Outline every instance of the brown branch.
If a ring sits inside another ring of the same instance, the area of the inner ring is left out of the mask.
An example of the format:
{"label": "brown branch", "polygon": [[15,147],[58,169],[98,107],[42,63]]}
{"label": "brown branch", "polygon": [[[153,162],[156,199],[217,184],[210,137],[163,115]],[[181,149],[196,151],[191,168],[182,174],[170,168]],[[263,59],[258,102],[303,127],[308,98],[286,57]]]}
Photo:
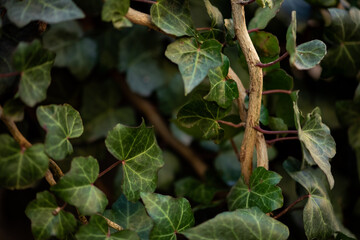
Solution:
{"label": "brown branch", "polygon": [[257,167],[263,167],[268,170],[269,168],[269,162],[268,158],[267,145],[263,134],[259,132],[257,132],[257,136],[255,146],[256,146],[257,162]]}
{"label": "brown branch", "polygon": [[310,195],[305,195],[303,196],[302,196],[295,201],[282,211],[273,218],[276,219],[277,219],[288,212],[288,211],[298,203],[305,199],[310,197]]}
{"label": "brown branch", "polygon": [[238,160],[239,162],[240,160],[240,155],[238,149],[234,140],[233,139],[232,137],[230,140],[230,141],[234,151]]}
{"label": "brown branch", "polygon": [[63,176],[64,176],[64,174],[61,169],[56,163],[54,160],[50,159],[49,160],[49,165],[51,169],[56,175],[59,178]]}
{"label": "brown branch", "polygon": [[238,4],[238,0],[231,0],[232,12],[235,30],[237,38],[248,65],[250,78],[250,84],[249,105],[246,122],[246,127],[243,141],[241,147],[240,153],[242,166],[242,174],[246,183],[248,184],[252,171],[252,167],[253,153],[257,136],[257,132],[253,127],[258,125],[260,116],[261,101],[263,84],[263,76],[262,69],[255,65],[260,62],[259,57],[251,40],[247,30],[244,6]]}
{"label": "brown branch", "polygon": [[116,223],[112,221],[104,216],[100,214],[96,214],[104,218],[106,221],[108,225],[109,226],[118,231],[120,231],[124,230],[124,228]]}

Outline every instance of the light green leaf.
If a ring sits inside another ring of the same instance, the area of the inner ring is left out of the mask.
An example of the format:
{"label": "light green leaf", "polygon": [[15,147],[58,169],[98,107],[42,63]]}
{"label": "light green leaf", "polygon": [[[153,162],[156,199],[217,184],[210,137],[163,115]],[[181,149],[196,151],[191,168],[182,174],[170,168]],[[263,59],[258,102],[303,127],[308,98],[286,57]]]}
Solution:
{"label": "light green leaf", "polygon": [[145,193],[141,192],[141,197],[145,205],[146,210],[154,222],[154,226],[151,232],[150,239],[154,240],[161,239],[165,240],[167,239],[176,240],[176,233],[180,233],[189,228],[193,226],[195,221],[191,207],[188,201],[184,198],[171,198],[173,197],[152,193]]}
{"label": "light green leaf", "polygon": [[301,143],[303,153],[303,157],[309,165],[318,165],[322,171],[326,174],[331,188],[333,188],[334,184],[334,179],[332,175],[331,170],[330,159],[333,158],[336,153],[336,146],[335,142],[330,133],[330,129],[326,125],[322,123],[322,119],[321,117],[319,108],[315,108],[312,112],[307,115],[305,122],[303,126],[301,126],[301,117],[302,115],[297,105],[297,102],[294,102],[294,110],[295,124],[298,131],[299,139]]}
{"label": "light green leaf", "polygon": [[110,235],[109,237],[108,232],[109,227],[106,221],[103,217],[97,215],[93,215],[90,220],[89,224],[81,226],[79,230],[76,234],[76,238],[79,240],[138,240],[139,238],[136,233],[130,230],[124,230]]}
{"label": "light green leaf", "polygon": [[150,232],[153,226],[153,223],[151,219],[147,214],[143,205],[138,201],[134,203],[128,201],[124,195],[120,195],[122,196],[112,205],[112,210],[105,210],[104,216],[123,227],[124,229],[128,229],[133,231],[137,233],[141,240],[145,240],[149,239]]}
{"label": "light green leaf", "polygon": [[212,19],[213,25],[217,25],[222,26],[224,23],[222,14],[217,7],[213,6],[210,1],[211,0],[204,0],[205,6],[210,17]]}
{"label": "light green leaf", "polygon": [[271,19],[275,17],[279,10],[284,0],[273,0],[274,4],[275,5],[271,8],[258,8],[255,13],[255,16],[251,19],[248,27],[249,29],[253,29],[257,28],[260,29],[264,29],[270,21]]}
{"label": "light green leaf", "polygon": [[195,29],[194,29],[189,7],[189,0],[159,0],[153,4],[150,10],[151,18],[153,23],[162,30],[167,33],[173,35],[180,37],[185,35],[190,36],[196,36],[197,34]]}
{"label": "light green leaf", "polygon": [[116,0],[106,0],[104,4],[102,10],[101,17],[102,15],[102,20],[108,22],[112,21],[114,27],[118,29],[122,27],[129,26],[131,26],[131,23],[129,24],[130,21],[128,20],[124,17],[128,11],[128,10],[130,6],[130,0],[120,0],[122,1]]}
{"label": "light green leaf", "polygon": [[264,213],[268,213],[279,208],[283,206],[283,198],[281,188],[276,186],[280,181],[282,177],[275,172],[269,171],[262,167],[257,167],[253,172],[250,178],[249,186],[245,184],[242,178],[232,187],[227,198],[228,205],[230,210],[235,210],[240,208],[244,208],[259,207]]}
{"label": "light green leaf", "polygon": [[211,203],[211,202],[215,195],[218,190],[217,188],[210,186],[208,186],[192,177],[187,177],[180,180],[175,183],[175,192],[177,197],[185,197],[193,201],[198,203],[207,204]]}
{"label": "light green leaf", "polygon": [[70,171],[61,178],[56,185],[52,186],[51,189],[56,195],[60,197],[65,201],[77,207],[82,214],[87,215],[92,215],[97,213],[101,213],[104,211],[108,201],[105,194],[92,184],[97,180],[99,172],[99,166],[97,160],[90,156],[88,157],[80,157],[74,158],[71,163],[71,167]]}
{"label": "light green leaf", "polygon": [[217,121],[224,118],[230,109],[224,109],[219,106],[215,103],[206,101],[203,98],[198,100],[194,100],[183,106],[179,111],[177,115],[177,122],[181,127],[188,128],[192,129],[197,137],[201,137],[208,140],[220,140],[224,135],[224,131],[220,125]]}
{"label": "light green leaf", "polygon": [[82,120],[79,113],[71,106],[67,104],[62,105],[53,105],[41,106],[37,108],[36,112],[39,123],[47,132],[45,142],[45,150],[48,155],[56,160],[60,160],[65,158],[69,154],[73,152],[73,149],[69,139],[73,138],[80,137],[83,132],[83,127]]}
{"label": "light green leaf", "polygon": [[184,81],[185,89],[185,96],[189,93],[197,86],[198,86],[205,77],[210,69],[220,66],[222,63],[221,51],[222,45],[218,41],[214,40],[208,40],[204,41],[201,45],[193,38],[184,38],[176,41],[169,45],[166,50],[165,54],[170,60],[179,65],[179,69],[182,75]]}
{"label": "light green leaf", "polygon": [[25,211],[25,213],[31,221],[32,232],[36,240],[44,240],[48,239],[52,236],[56,237],[60,239],[64,239],[66,235],[74,231],[75,231],[77,223],[75,217],[70,213],[66,212],[62,209],[55,215],[54,212],[59,206],[57,205],[55,197],[47,191],[37,193],[36,199],[29,203]]}
{"label": "light green leaf", "polygon": [[289,232],[287,226],[276,220],[268,216],[256,207],[249,209],[240,209],[230,212],[224,212],[219,214],[214,218],[207,221],[193,228],[191,228],[183,232],[184,235],[191,240],[231,240],[235,239],[258,240],[284,240],[288,238]]}
{"label": "light green leaf", "polygon": [[113,130],[110,131],[105,141],[106,146],[109,152],[122,163],[123,177],[122,190],[129,201],[137,201],[140,197],[140,192],[152,192],[155,190],[157,181],[157,172],[164,164],[161,150],[157,144],[153,128],[147,128],[144,122],[138,127],[134,128],[119,124],[115,126]]}
{"label": "light green leaf", "polygon": [[55,58],[55,54],[42,48],[41,44],[39,40],[35,40],[30,43],[21,42],[18,46],[14,53],[13,58],[13,65],[17,71],[21,72],[21,78],[19,86],[19,95],[23,102],[29,106],[34,107],[37,103],[46,99],[46,91],[50,84],[51,80],[50,72]]}
{"label": "light green leaf", "polygon": [[12,22],[16,24],[20,28],[35,20],[40,20],[52,24],[56,23],[85,17],[84,13],[70,0],[45,1],[41,0],[30,0],[26,1],[18,0],[7,0],[4,5],[7,10],[7,15]]}
{"label": "light green leaf", "polygon": [[273,0],[256,0],[256,1],[260,7],[261,6],[262,8],[269,7],[267,8],[272,8],[273,6]]}
{"label": "light green leaf", "polygon": [[48,168],[48,158],[44,152],[44,146],[41,144],[37,144],[25,149],[17,144],[13,138],[6,134],[2,134],[0,137],[0,185],[7,188],[14,189],[22,189],[28,187],[36,181],[42,178]]}
{"label": "light green leaf", "polygon": [[238,98],[239,95],[237,85],[235,81],[227,78],[229,68],[230,64],[229,59],[224,55],[222,55],[223,59],[223,65],[218,67],[214,69],[210,69],[208,75],[210,82],[210,92],[204,98],[208,101],[215,101],[220,106],[224,108],[230,107],[234,99]]}
{"label": "light green leaf", "polygon": [[286,49],[290,56],[294,56],[296,52],[296,38],[297,26],[296,11],[292,11],[292,15],[291,22],[287,30],[286,39]]}

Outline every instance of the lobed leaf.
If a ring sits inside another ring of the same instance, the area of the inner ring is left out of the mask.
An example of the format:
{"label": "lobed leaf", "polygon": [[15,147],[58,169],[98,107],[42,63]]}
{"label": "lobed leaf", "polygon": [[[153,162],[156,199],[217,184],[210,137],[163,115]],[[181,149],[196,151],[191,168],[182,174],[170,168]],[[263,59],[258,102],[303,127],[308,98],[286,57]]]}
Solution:
{"label": "lobed leaf", "polygon": [[224,22],[222,14],[217,7],[213,6],[210,1],[211,0],[204,0],[205,6],[208,14],[212,20],[213,25],[223,26]]}
{"label": "lobed leaf", "polygon": [[271,19],[273,19],[279,11],[281,6],[284,1],[285,0],[273,0],[274,3],[272,8],[258,8],[255,13],[255,16],[250,20],[248,28],[250,29],[254,29],[258,28],[259,29],[263,29],[267,26]]}
{"label": "lobed leaf", "polygon": [[131,22],[127,19],[126,20],[125,16],[129,9],[130,5],[130,0],[124,0],[120,1],[116,0],[109,0],[104,3],[101,14],[102,20],[108,22],[112,22],[115,28],[119,29],[123,27],[128,27],[132,26]]}
{"label": "lobed leaf", "polygon": [[180,180],[175,183],[175,192],[177,197],[185,197],[195,202],[205,204],[210,204],[213,199],[215,195],[218,190],[217,188],[211,186],[207,186],[207,185],[197,180],[192,177],[187,177]]}

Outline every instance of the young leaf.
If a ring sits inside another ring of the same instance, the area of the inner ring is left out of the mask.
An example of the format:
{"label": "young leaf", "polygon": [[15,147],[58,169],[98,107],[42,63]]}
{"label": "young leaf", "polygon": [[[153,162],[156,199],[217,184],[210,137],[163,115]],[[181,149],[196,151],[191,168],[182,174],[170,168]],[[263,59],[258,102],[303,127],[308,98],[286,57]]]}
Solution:
{"label": "young leaf", "polygon": [[145,205],[146,210],[154,222],[154,226],[151,232],[150,239],[176,239],[176,234],[180,233],[189,228],[193,226],[195,221],[191,207],[188,201],[184,198],[180,198],[176,199],[171,197],[153,193],[145,193],[141,192],[141,197]]}
{"label": "young leaf", "polygon": [[257,167],[254,171],[251,176],[249,186],[245,184],[242,178],[232,187],[227,198],[228,205],[230,210],[235,210],[241,208],[246,208],[257,207],[263,211],[264,213],[268,213],[279,208],[283,206],[283,198],[281,188],[276,186],[281,180],[281,176],[275,172],[269,171],[262,167]]}
{"label": "young leaf", "polygon": [[307,115],[305,122],[303,126],[301,126],[301,121],[300,119],[302,115],[297,105],[297,102],[294,102],[294,110],[295,124],[298,131],[299,139],[301,143],[303,154],[303,158],[311,165],[318,165],[322,171],[326,174],[331,188],[333,188],[334,184],[334,179],[332,175],[331,170],[330,159],[334,157],[336,150],[335,142],[330,133],[330,129],[326,125],[322,123],[322,121],[319,108],[315,108],[312,112]]}
{"label": "young leaf", "polygon": [[14,53],[13,58],[13,65],[17,71],[21,72],[21,78],[19,86],[19,95],[23,102],[29,106],[33,107],[39,102],[43,101],[46,97],[46,91],[50,84],[51,80],[50,72],[55,58],[55,54],[42,48],[41,44],[39,40],[35,40],[30,43],[21,42],[18,46]]}
{"label": "young leaf", "polygon": [[234,99],[238,98],[239,95],[237,85],[235,81],[227,78],[229,68],[230,64],[229,59],[224,55],[222,55],[223,59],[223,65],[218,67],[214,69],[210,69],[208,75],[210,82],[210,92],[204,98],[208,101],[215,101],[220,106],[224,108],[230,107]]}
{"label": "young leaf", "polygon": [[124,229],[128,229],[133,231],[137,233],[140,239],[144,240],[149,239],[150,232],[153,226],[152,220],[147,214],[143,205],[138,201],[134,203],[130,202],[126,199],[125,195],[121,195],[116,202],[112,206],[112,210],[105,210],[104,216],[123,227]]}
{"label": "young leaf", "polygon": [[220,26],[224,23],[222,14],[217,7],[213,6],[210,1],[211,0],[204,0],[205,6],[210,17],[212,19],[213,25],[216,25]]}
{"label": "young leaf", "polygon": [[273,6],[273,0],[256,0],[256,1],[259,5],[260,6],[263,8],[265,8],[267,6],[270,8],[274,7]]}
{"label": "young leaf", "polygon": [[14,189],[21,189],[25,188],[29,186],[37,180],[41,179],[45,174],[48,167],[49,160],[44,151],[44,146],[41,144],[37,144],[30,147],[26,149],[24,149],[18,145],[13,138],[6,134],[0,134],[0,185],[7,188]]}
{"label": "young leaf", "polygon": [[61,209],[58,213],[54,214],[54,212],[58,207],[55,197],[47,191],[37,193],[36,199],[29,203],[25,211],[25,213],[31,221],[31,225],[33,234],[36,240],[44,240],[48,239],[52,236],[56,237],[60,239],[64,239],[66,235],[74,231],[75,231],[77,224],[74,215],[65,211]]}
{"label": "young leaf", "polygon": [[105,141],[106,147],[111,154],[120,161],[122,161],[123,177],[122,190],[129,201],[137,201],[140,197],[140,192],[152,192],[155,190],[157,181],[157,170],[162,167],[164,163],[162,157],[162,152],[157,144],[153,128],[146,128],[144,121],[139,127],[135,128],[125,126],[121,124],[116,125],[113,130],[110,131]]}
{"label": "young leaf", "polygon": [[220,107],[215,103],[206,101],[203,98],[198,100],[194,100],[183,106],[179,111],[177,115],[177,121],[181,127],[193,129],[200,132],[199,134],[203,139],[212,140],[220,140],[224,135],[224,131],[221,127],[217,120],[224,118],[229,111],[229,109],[224,109]]}
{"label": "young leaf", "polygon": [[185,197],[193,201],[198,203],[207,204],[211,203],[212,199],[213,199],[216,192],[219,190],[211,186],[207,186],[207,185],[197,180],[192,177],[187,177],[180,180],[175,183],[175,192],[177,197]]}
{"label": "young leaf", "polygon": [[216,240],[220,239],[225,240],[241,239],[254,240],[258,239],[267,240],[284,240],[288,238],[289,232],[287,226],[276,220],[268,216],[259,209],[255,207],[250,209],[240,209],[230,212],[224,212],[219,214],[214,218],[207,221],[193,228],[188,229],[182,233],[191,240]]}
{"label": "young leaf", "polygon": [[284,0],[273,0],[274,4],[272,8],[258,8],[255,13],[255,15],[250,21],[248,28],[251,29],[256,29],[256,28],[260,29],[264,29],[270,21],[273,17],[274,18],[280,9],[281,6]]}
{"label": "young leaf", "polygon": [[124,17],[128,11],[128,10],[130,6],[130,0],[124,0],[120,1],[116,0],[109,0],[105,2],[103,6],[101,16],[102,16],[102,20],[108,22],[112,21],[113,24],[115,28],[119,28],[132,25],[131,22]]}
{"label": "young leaf", "polygon": [[83,126],[81,118],[79,113],[71,106],[67,104],[62,105],[53,105],[41,106],[37,108],[36,113],[39,123],[47,132],[45,142],[45,150],[48,155],[56,160],[60,160],[64,159],[67,155],[73,152],[73,149],[69,139],[73,138],[80,137],[83,132]]}
{"label": "young leaf", "polygon": [[8,0],[10,1],[5,1],[4,5],[7,10],[7,15],[12,22],[16,24],[19,28],[23,27],[32,21],[37,20],[43,21],[51,24],[85,17],[84,13],[70,0],[45,1],[39,0],[26,1],[18,0]]}
{"label": "young leaf", "polygon": [[179,65],[179,69],[182,75],[184,81],[185,89],[185,95],[191,92],[196,86],[200,84],[207,74],[210,69],[220,66],[222,63],[221,51],[222,45],[218,41],[214,40],[208,40],[204,41],[201,45],[193,38],[182,38],[170,44],[167,48],[165,55],[173,62]]}
{"label": "young leaf", "polygon": [[74,158],[72,162],[70,171],[63,176],[56,185],[52,186],[51,189],[56,195],[60,197],[65,201],[77,207],[82,214],[87,215],[92,215],[98,213],[102,213],[107,205],[108,201],[105,194],[92,184],[97,180],[99,172],[99,166],[97,160],[90,156],[88,157],[80,157]]}
{"label": "young leaf", "polygon": [[158,27],[165,32],[172,35],[178,36],[195,36],[197,35],[196,31],[193,26],[193,24],[190,13],[189,4],[189,0],[159,0],[153,4],[150,10],[151,18],[152,22]]}
{"label": "young leaf", "polygon": [[89,224],[81,226],[79,230],[76,234],[76,238],[78,239],[85,240],[95,240],[93,239],[100,240],[139,240],[139,238],[136,233],[130,230],[123,230],[110,235],[109,232],[109,227],[106,221],[103,217],[97,215],[93,215],[90,220]]}

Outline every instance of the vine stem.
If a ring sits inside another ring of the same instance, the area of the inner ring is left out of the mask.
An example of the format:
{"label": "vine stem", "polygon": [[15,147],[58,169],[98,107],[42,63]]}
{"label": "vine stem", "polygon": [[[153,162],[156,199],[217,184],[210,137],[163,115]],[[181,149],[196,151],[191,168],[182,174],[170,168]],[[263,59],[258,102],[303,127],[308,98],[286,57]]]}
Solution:
{"label": "vine stem", "polygon": [[118,161],[114,163],[104,170],[98,175],[98,178],[102,177],[102,176],[114,168],[121,163],[122,163],[122,161]]}
{"label": "vine stem", "polygon": [[284,53],[284,54],[277,59],[271,62],[267,63],[261,63],[261,62],[256,64],[256,66],[260,67],[261,68],[265,68],[273,65],[281,61],[287,57],[288,55],[289,57],[289,53],[287,52]]}
{"label": "vine stem", "polygon": [[240,122],[242,123],[235,124],[231,122],[220,120],[216,121],[219,123],[220,123],[236,128],[244,127],[245,126],[245,122]]}
{"label": "vine stem", "polygon": [[8,73],[2,73],[0,74],[0,78],[5,78],[19,75],[22,73],[20,72],[12,72]]}
{"label": "vine stem", "polygon": [[277,93],[282,93],[289,94],[289,96],[292,92],[291,90],[275,89],[273,90],[269,90],[265,91],[264,90],[262,94],[265,95]]}
{"label": "vine stem", "polygon": [[238,160],[240,161],[240,155],[235,142],[232,137],[230,140],[230,141],[234,151]]}
{"label": "vine stem", "polygon": [[267,140],[266,143],[270,145],[271,145],[276,142],[281,141],[292,140],[296,140],[300,139],[296,136],[297,137],[288,137],[276,138],[272,140]]}
{"label": "vine stem", "polygon": [[104,218],[106,221],[108,225],[109,226],[118,231],[120,231],[124,230],[124,228],[116,223],[112,221],[104,216],[100,214],[96,214]]}
{"label": "vine stem", "polygon": [[276,219],[277,219],[288,212],[288,211],[298,203],[305,199],[310,197],[312,195],[305,195],[303,196],[302,196],[295,201],[282,211],[273,218]]}
{"label": "vine stem", "polygon": [[249,34],[253,32],[257,32],[261,30],[259,28],[256,28],[248,30],[248,32]]}
{"label": "vine stem", "polygon": [[156,4],[156,2],[155,1],[147,0],[131,0],[133,1],[147,3],[152,4]]}
{"label": "vine stem", "polygon": [[271,131],[262,129],[260,126],[255,126],[254,129],[264,134],[298,134],[298,131],[296,130],[292,130],[276,131]]}

